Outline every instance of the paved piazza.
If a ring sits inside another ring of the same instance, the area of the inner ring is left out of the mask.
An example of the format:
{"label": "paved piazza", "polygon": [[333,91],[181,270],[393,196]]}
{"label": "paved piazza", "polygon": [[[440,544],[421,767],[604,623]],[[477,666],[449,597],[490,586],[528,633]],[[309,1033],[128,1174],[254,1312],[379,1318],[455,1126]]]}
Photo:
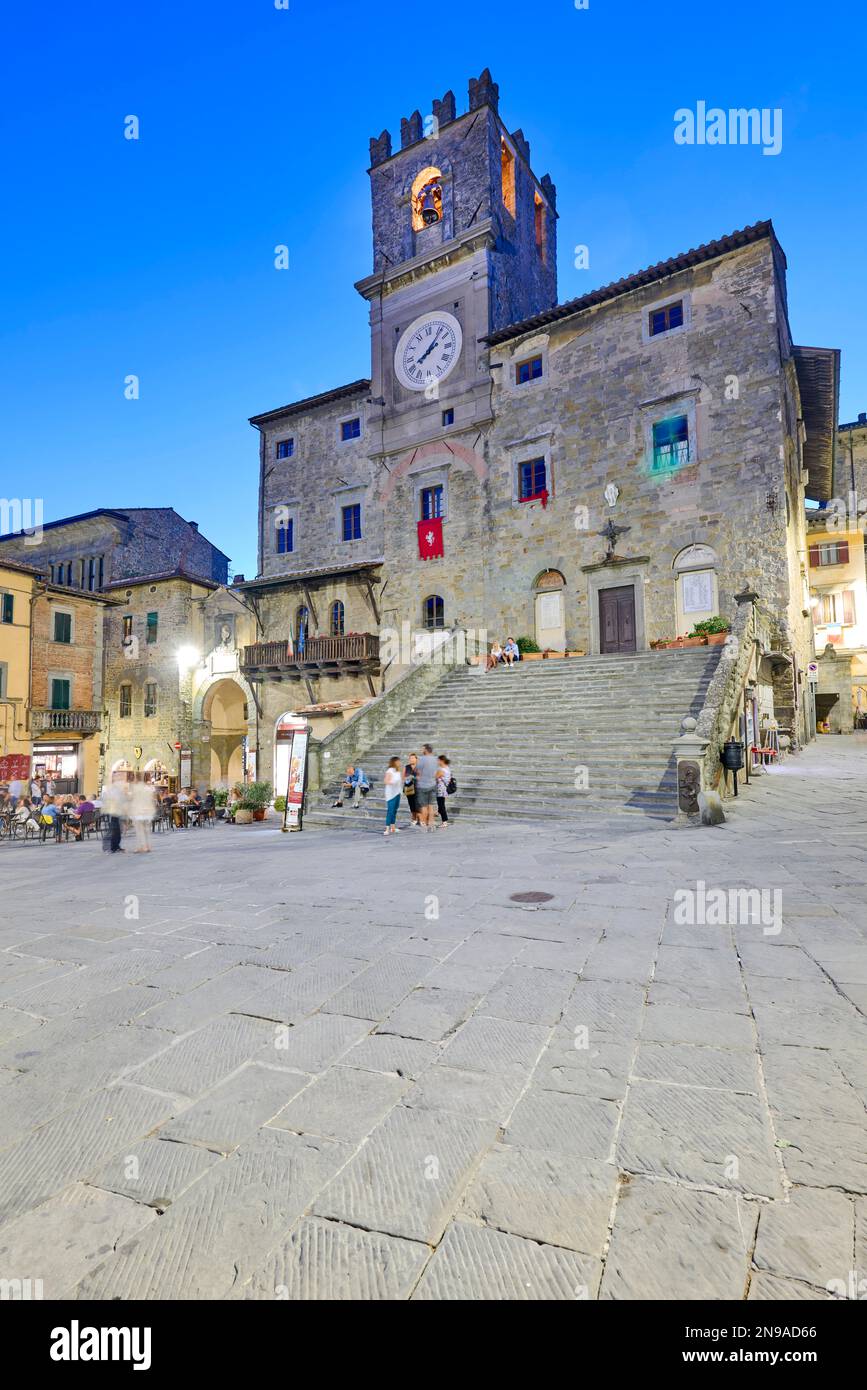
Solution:
{"label": "paved piazza", "polygon": [[[0,1278],[42,1279],[45,1296],[90,1299],[825,1299],[867,1272],[867,901],[867,741],[857,737],[824,740],[754,784],[722,829],[675,828],[625,816],[572,829],[457,823],[450,832],[385,839],[353,829],[284,836],[267,826],[160,835],[151,857],[103,855],[98,845],[0,846],[4,910],[0,944]],[[737,889],[764,889],[754,923]],[[552,894],[541,906],[512,902],[514,893]]]}

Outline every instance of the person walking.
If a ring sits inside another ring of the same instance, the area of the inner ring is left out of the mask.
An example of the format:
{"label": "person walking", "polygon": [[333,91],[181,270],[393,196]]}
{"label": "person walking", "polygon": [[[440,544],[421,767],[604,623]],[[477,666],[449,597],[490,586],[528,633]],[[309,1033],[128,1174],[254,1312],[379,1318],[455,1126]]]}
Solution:
{"label": "person walking", "polygon": [[402,780],[399,757],[393,756],[390,760],[384,775],[384,779],[386,803],[386,825],[383,833],[386,836],[398,833],[395,823],[400,800]]}
{"label": "person walking", "polygon": [[134,853],[146,853],[151,852],[150,838],[151,830],[156,811],[156,799],[152,786],[142,780],[136,780],[131,788],[129,813],[133,822],[137,844]]}
{"label": "person walking", "polygon": [[416,795],[416,780],[418,760],[416,753],[411,753],[404,769],[404,792],[406,796],[408,810],[410,811],[412,828],[421,828]]}
{"label": "person walking", "polygon": [[103,849],[111,853],[124,852],[121,845],[122,831],[122,821],[129,811],[129,796],[126,783],[111,782],[104,789],[102,799],[102,812],[109,817],[109,834],[103,841]]}
{"label": "person walking", "polygon": [[437,807],[440,818],[440,828],[447,828],[450,824],[447,809],[447,798],[450,793],[449,788],[452,783],[452,774],[448,757],[440,755],[438,759],[436,790]]}
{"label": "person walking", "polygon": [[416,782],[416,799],[421,825],[426,830],[431,831],[435,829],[434,820],[438,763],[430,744],[424,744],[421,756],[418,760]]}

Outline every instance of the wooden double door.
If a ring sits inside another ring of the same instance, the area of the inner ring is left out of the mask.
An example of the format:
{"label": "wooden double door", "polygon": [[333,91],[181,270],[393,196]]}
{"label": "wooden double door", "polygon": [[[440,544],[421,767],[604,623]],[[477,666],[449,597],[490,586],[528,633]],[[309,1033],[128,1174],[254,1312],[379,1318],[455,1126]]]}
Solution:
{"label": "wooden double door", "polygon": [[637,650],[636,633],[635,592],[632,585],[599,590],[599,624],[601,653],[614,653],[633,652]]}

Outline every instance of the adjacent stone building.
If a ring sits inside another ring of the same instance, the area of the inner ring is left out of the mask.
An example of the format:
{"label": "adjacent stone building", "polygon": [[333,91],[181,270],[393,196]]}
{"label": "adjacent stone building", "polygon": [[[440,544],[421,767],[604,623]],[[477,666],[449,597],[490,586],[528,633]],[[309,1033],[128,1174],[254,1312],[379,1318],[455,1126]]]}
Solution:
{"label": "adjacent stone building", "polygon": [[809,536],[808,559],[817,666],[816,703],[819,728],[827,732],[847,734],[867,725],[867,557],[865,553],[865,526],[867,522],[867,414],[862,413],[856,421],[839,426],[835,483],[836,496],[829,505],[807,510]]}
{"label": "adjacent stone building", "polygon": [[178,569],[218,584],[228,582],[228,558],[199,532],[197,523],[184,520],[173,508],[136,508],[120,510],[99,509],[0,536],[0,556],[38,568],[50,582],[87,592],[98,592],[112,583],[146,574]]}
{"label": "adjacent stone building", "polygon": [[106,623],[105,656],[107,703],[105,764],[107,777],[142,773],[147,779],[173,786],[196,784],[223,788],[254,776],[257,718],[251,689],[239,672],[239,650],[256,636],[255,617],[240,596],[231,589],[182,573],[148,576],[107,586],[116,603]]}
{"label": "adjacent stone building", "polygon": [[754,589],[773,619],[777,675],[763,698],[796,745],[811,733],[814,712],[807,668],[813,654],[804,503],[832,496],[839,352],[795,345],[789,326],[785,256],[770,222],[759,222],[560,305],[556,293],[556,191],[549,176],[535,176],[526,137],[501,121],[497,86],[487,71],[470,83],[468,111],[458,114],[452,93],[402,122],[400,150],[385,132],[370,143],[374,271],[355,286],[370,306],[371,375],[251,419],[260,436],[259,577],[242,586],[256,608],[263,638],[245,653],[244,668],[261,702],[263,760],[270,762],[269,733],[287,709],[365,696],[389,687],[405,671],[415,642],[394,645],[394,634],[465,628],[479,640],[523,636],[552,651],[625,652],[689,632],[697,621],[734,612],[736,593]]}
{"label": "adjacent stone building", "polygon": [[111,601],[104,595],[79,592],[48,582],[37,569],[0,559],[0,709],[4,723],[0,735],[0,780],[50,777],[59,791],[96,793],[101,783],[101,735],[103,727],[103,616]]}

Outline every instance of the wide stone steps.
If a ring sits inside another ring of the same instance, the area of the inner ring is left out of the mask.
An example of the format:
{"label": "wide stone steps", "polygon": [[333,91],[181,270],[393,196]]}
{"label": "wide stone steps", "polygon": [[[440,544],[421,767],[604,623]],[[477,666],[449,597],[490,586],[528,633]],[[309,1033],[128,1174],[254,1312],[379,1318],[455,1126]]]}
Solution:
{"label": "wide stone steps", "polygon": [[[672,746],[685,715],[699,713],[722,650],[717,647],[670,652],[529,662],[485,674],[465,667],[448,674],[436,689],[357,759],[371,780],[372,791],[359,808],[331,809],[344,767],[332,767],[324,792],[311,798],[304,821],[310,826],[355,826],[381,832],[386,811],[381,779],[389,758],[397,753],[403,761],[427,742],[450,757],[459,792],[448,801],[449,818],[555,820],[635,814],[671,818],[676,808],[676,770]],[[574,784],[577,768],[587,768],[588,788],[579,791]],[[402,797],[398,823],[408,827],[406,804]]]}

